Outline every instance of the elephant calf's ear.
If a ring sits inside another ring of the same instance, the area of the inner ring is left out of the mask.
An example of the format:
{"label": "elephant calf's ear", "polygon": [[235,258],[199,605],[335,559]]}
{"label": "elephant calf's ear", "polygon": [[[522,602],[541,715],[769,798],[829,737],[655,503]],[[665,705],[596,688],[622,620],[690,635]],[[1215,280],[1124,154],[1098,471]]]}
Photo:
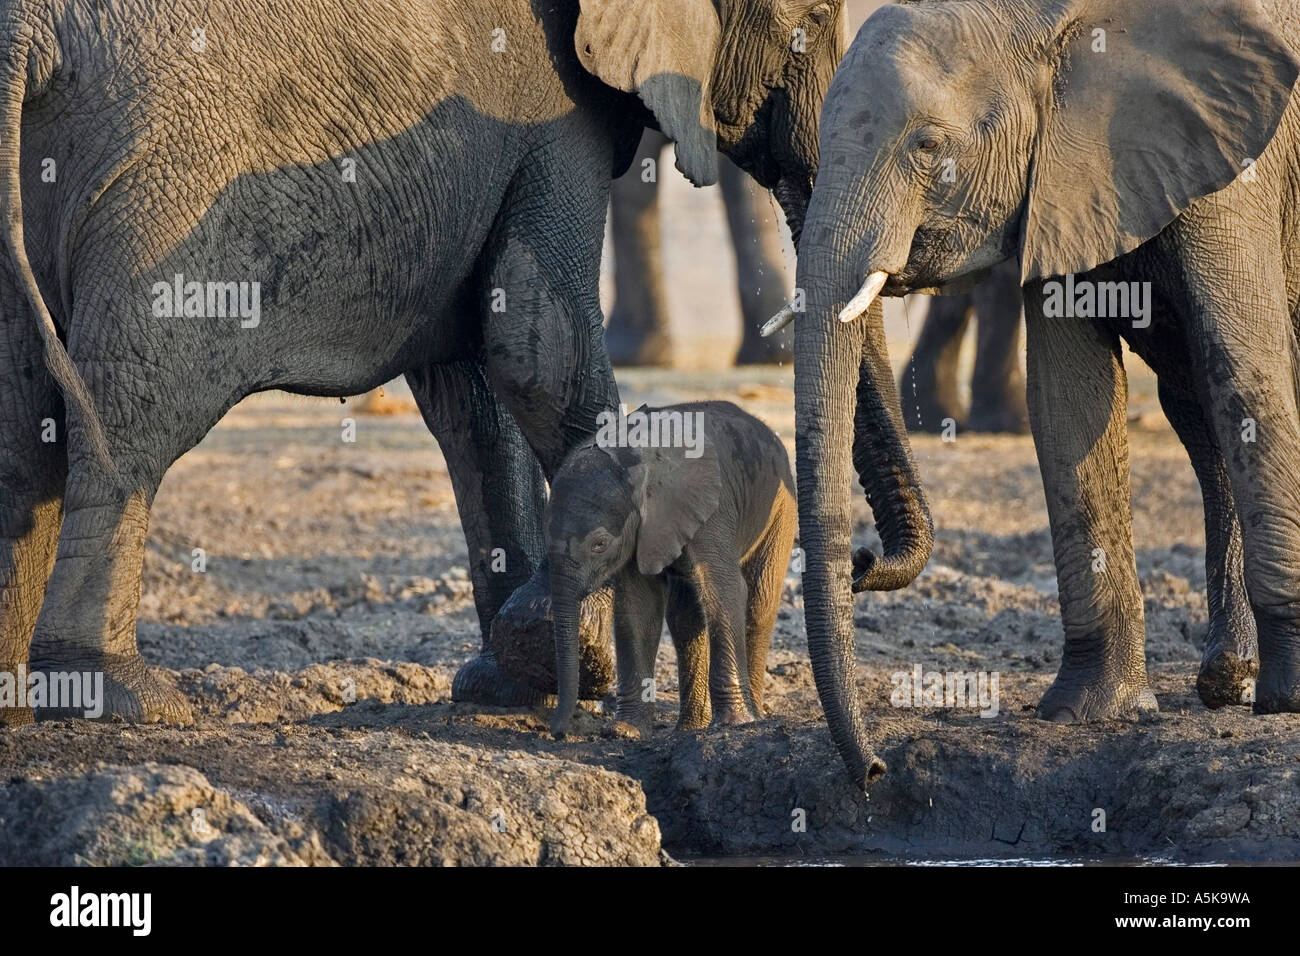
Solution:
{"label": "elephant calf's ear", "polygon": [[700,457],[688,458],[684,448],[643,449],[640,463],[630,470],[640,517],[636,557],[638,570],[645,575],[659,574],[677,559],[702,526],[718,508],[721,496],[721,471],[715,448],[706,439]]}
{"label": "elephant calf's ear", "polygon": [[718,181],[717,143],[709,87],[722,29],[711,0],[581,0],[581,12],[575,31],[575,48],[584,68],[610,86],[636,94],[654,114],[664,133],[676,142],[677,166],[696,186],[712,185]]}
{"label": "elephant calf's ear", "polygon": [[1278,128],[1300,69],[1293,53],[1257,0],[1180,0],[1176,3],[1126,0],[1052,0],[1045,5],[1043,57],[1050,74],[1035,155],[1022,238],[1022,280],[1082,272],[1127,253],[1154,237],[1196,200],[1224,188],[1263,153]]}

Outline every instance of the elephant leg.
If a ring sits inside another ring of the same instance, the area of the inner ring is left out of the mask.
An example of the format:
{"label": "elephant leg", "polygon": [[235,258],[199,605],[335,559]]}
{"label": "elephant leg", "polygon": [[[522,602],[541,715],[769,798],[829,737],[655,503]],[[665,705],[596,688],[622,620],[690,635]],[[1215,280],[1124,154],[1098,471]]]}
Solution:
{"label": "elephant leg", "polygon": [[664,623],[667,588],[661,579],[630,574],[622,577],[615,589],[614,632],[617,663],[617,720],[635,726],[642,737],[647,738],[652,734],[655,715],[654,673],[656,655]]}
{"label": "elephant leg", "polygon": [[[598,415],[618,409],[618,392],[603,341],[598,289],[600,249],[607,196],[603,183],[603,156],[582,154],[591,169],[576,168],[572,157],[537,156],[531,175],[514,184],[485,248],[482,261],[483,352],[488,380],[515,422],[549,481],[570,450],[596,432]],[[554,693],[555,645],[549,598],[549,567],[543,559],[527,583],[512,595],[493,621],[489,640],[511,676],[531,675],[527,682],[546,693]],[[582,675],[579,694],[587,699],[603,696],[614,674],[611,650],[612,603],[607,588],[583,600],[580,621]]]}
{"label": "elephant leg", "polygon": [[734,556],[729,563],[724,559],[716,561],[709,560],[696,568],[695,581],[706,618],[709,642],[709,687],[713,723],[725,725],[748,723],[757,717],[751,694],[748,673],[748,657],[745,644],[746,630],[747,585]]}
{"label": "elephant leg", "polygon": [[529,580],[541,562],[544,549],[541,519],[546,500],[545,478],[515,421],[493,391],[482,362],[468,359],[454,363],[426,366],[405,375],[426,423],[439,444],[448,467],[466,540],[475,602],[483,640],[481,653],[458,670],[452,685],[453,700],[511,706],[540,704],[544,692],[510,676],[501,666],[489,642],[493,622],[509,597]]}
{"label": "elephant leg", "polygon": [[1022,302],[1017,266],[1013,261],[997,268],[972,291],[972,300],[976,320],[977,348],[971,384],[970,429],[979,432],[1028,433],[1029,427],[1024,380],[1020,365],[1021,318]]}
{"label": "elephant leg", "polygon": [[785,363],[793,360],[793,328],[789,326],[765,340],[759,331],[765,322],[787,305],[788,295],[782,266],[783,252],[779,227],[771,194],[729,160],[719,157],[719,183],[736,261],[738,291],[742,317],[742,340],[736,359],[736,365]]}
{"label": "elephant leg", "polygon": [[711,715],[708,684],[709,668],[708,632],[705,615],[694,586],[688,581],[677,577],[669,577],[667,621],[676,652],[679,683],[679,717],[676,727],[678,731],[699,730],[708,726]]}
{"label": "elephant leg", "polygon": [[[205,435],[228,409],[231,391],[194,388],[188,353],[182,349],[150,349],[142,360],[135,303],[115,305],[104,289],[132,289],[127,277],[111,276],[72,298],[79,305],[71,322],[70,352],[79,369],[111,369],[111,374],[87,374],[87,388],[101,421],[118,476],[110,475],[91,452],[83,420],[74,408],[68,407],[67,477],[57,554],[35,630],[31,653],[33,670],[87,672],[103,677],[102,718],[119,717],[133,721],[187,722],[192,715],[183,695],[148,669],[136,646],[136,620],[145,542],[153,498],[167,468]],[[49,708],[36,716],[84,716],[77,708]],[[93,341],[94,356],[78,354],[77,344]],[[75,334],[86,328],[97,330],[94,336]],[[162,412],[159,396],[168,396]]]}
{"label": "elephant leg", "polygon": [[958,362],[963,339],[971,313],[971,298],[967,295],[930,297],[928,309],[916,345],[901,374],[899,388],[905,428],[913,431],[940,432],[948,419],[960,428],[966,425],[966,417],[962,414],[958,386]]}
{"label": "elephant leg", "polygon": [[[62,397],[43,367],[42,353],[35,323],[24,306],[5,310],[9,320],[0,326],[0,364],[6,384],[6,394],[0,406],[0,677],[9,676],[18,687],[20,670],[27,669],[31,641],[54,561],[62,518],[61,506],[66,475],[65,422]],[[0,704],[0,726],[31,723],[33,710],[14,701],[12,706]]]}
{"label": "elephant leg", "polygon": [[[667,366],[673,362],[669,315],[663,277],[661,234],[658,199],[662,152],[668,141],[662,133],[648,129],[643,135],[636,158],[628,172],[613,183],[611,188],[610,227],[613,250],[615,297],[605,338],[606,347],[613,362],[618,365]],[[647,181],[642,177],[646,158],[654,161],[654,176]]]}
{"label": "elephant leg", "polygon": [[1126,408],[1127,384],[1117,336],[1089,321],[1043,317],[1041,283],[1025,294],[1028,336],[1028,392],[1031,423],[1049,513],[1065,642],[1059,673],[1039,704],[1038,715],[1049,720],[1080,721],[1108,718],[1158,706],[1148,685],[1144,654],[1144,616],[1131,530]]}
{"label": "elephant leg", "polygon": [[1188,379],[1185,363],[1162,363],[1156,367],[1160,401],[1167,418],[1187,450],[1202,492],[1206,534],[1206,571],[1209,618],[1208,637],[1196,683],[1199,696],[1211,708],[1246,702],[1246,689],[1252,686],[1258,670],[1258,649],[1255,622],[1247,594],[1244,576],[1242,534],[1236,515],[1230,477],[1215,436],[1199,399]]}
{"label": "elephant leg", "polygon": [[742,567],[748,594],[746,631],[747,668],[751,695],[755,711],[759,717],[765,716],[764,700],[767,656],[781,603],[797,520],[797,509],[793,499],[783,488],[773,510],[768,527],[748,560]]}
{"label": "elephant leg", "polygon": [[1300,476],[1294,465],[1300,458],[1300,414],[1297,410],[1295,345],[1282,263],[1273,244],[1222,242],[1221,235],[1252,235],[1244,203],[1227,197],[1216,199],[1200,218],[1180,223],[1175,234],[1182,256],[1183,280],[1177,284],[1189,322],[1192,359],[1205,406],[1226,464],[1243,538],[1245,588],[1254,614],[1260,666],[1254,692],[1254,709],[1261,713],[1300,712],[1300,566],[1296,545],[1300,538]]}

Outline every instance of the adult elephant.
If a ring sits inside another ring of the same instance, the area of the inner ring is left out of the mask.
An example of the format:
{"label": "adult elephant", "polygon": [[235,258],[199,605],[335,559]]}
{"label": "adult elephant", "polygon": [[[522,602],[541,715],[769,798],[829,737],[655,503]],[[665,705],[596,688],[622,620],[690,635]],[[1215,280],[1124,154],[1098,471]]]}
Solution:
{"label": "adult elephant", "polygon": [[[909,431],[942,432],[951,424],[977,432],[1022,434],[1029,430],[1024,381],[1020,366],[1020,351],[1022,312],[1019,273],[1014,262],[1009,261],[998,266],[969,293],[928,297],[924,320],[911,356],[905,363],[898,382],[904,418]],[[976,323],[976,353],[970,385],[971,400],[968,413],[963,411],[959,390],[959,352],[972,317]]]}
{"label": "adult elephant", "polygon": [[[1029,409],[1050,518],[1065,640],[1060,671],[1039,705],[1039,716],[1060,721],[1105,718],[1156,707],[1145,671],[1143,610],[1131,533],[1122,337],[1159,375],[1161,400],[1196,469],[1205,501],[1211,635],[1198,686],[1213,704],[1252,698],[1256,712],[1300,711],[1300,572],[1294,559],[1300,508],[1296,349],[1300,309],[1299,218],[1300,104],[1295,97],[1300,28],[1291,0],[952,0],[884,8],[866,22],[837,74],[823,109],[822,164],[800,252],[798,284],[807,290],[808,312],[796,326],[797,447],[806,616],[817,685],[839,750],[859,784],[884,770],[869,744],[855,698],[851,591],[903,587],[924,567],[932,541],[931,522],[902,426],[876,299],[969,280],[1012,255],[1021,262],[1027,325]],[[850,554],[850,448],[884,543],[885,555]],[[1258,682],[1242,686],[1254,663],[1257,634]]]}
{"label": "adult elephant", "polygon": [[[838,3],[590,0],[469,0],[455,5],[427,0],[222,0],[216,1],[12,0],[0,20],[0,198],[8,260],[0,273],[6,391],[0,421],[0,670],[31,668],[103,672],[106,714],[140,720],[187,718],[187,702],[148,671],[135,646],[135,618],[149,508],[163,473],[243,396],[273,387],[311,395],[355,395],[404,372],[447,455],[474,565],[477,609],[486,635],[501,602],[525,581],[542,581],[540,515],[545,479],[618,398],[601,338],[597,278],[609,180],[628,163],[644,126],[657,125],[677,141],[678,166],[697,185],[716,181],[719,148],[777,194],[797,232],[812,187],[819,103],[842,51]],[[519,691],[486,653],[457,675],[462,697],[515,701]],[[10,707],[2,719],[21,723],[32,714]]]}
{"label": "adult elephant", "polygon": [[[670,366],[675,362],[662,260],[658,165],[669,140],[657,131],[647,129],[630,170],[612,183],[610,221],[613,251],[615,297],[605,336],[606,346],[614,365]],[[767,364],[791,360],[792,335],[764,338],[758,332],[763,321],[784,304],[786,294],[780,231],[769,192],[725,158],[719,165],[719,182],[735,264],[743,334],[735,360],[736,365]],[[654,160],[654,176],[644,176],[645,160]]]}

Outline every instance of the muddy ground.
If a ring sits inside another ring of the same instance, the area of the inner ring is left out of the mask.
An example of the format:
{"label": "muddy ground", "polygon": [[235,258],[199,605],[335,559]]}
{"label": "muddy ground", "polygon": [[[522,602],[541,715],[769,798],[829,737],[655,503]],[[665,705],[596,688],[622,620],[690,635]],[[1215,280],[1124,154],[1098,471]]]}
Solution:
{"label": "muddy ground", "polygon": [[[1148,658],[1161,713],[1136,722],[1061,727],[1035,719],[1032,708],[1054,674],[1062,645],[1044,500],[1029,438],[960,435],[953,444],[921,435],[914,442],[939,527],[934,559],[916,585],[902,592],[861,597],[856,615],[860,697],[890,770],[865,797],[848,787],[821,718],[807,657],[798,579],[791,573],[769,664],[769,718],[753,726],[674,736],[676,676],[671,643],[664,640],[657,666],[661,720],[651,741],[612,736],[610,719],[594,711],[579,716],[576,738],[548,740],[546,711],[484,709],[450,702],[451,676],[480,644],[453,498],[443,461],[412,407],[395,391],[389,415],[366,414],[337,402],[270,394],[246,400],[170,472],[158,496],[146,559],[139,632],[141,650],[189,695],[199,721],[194,728],[48,723],[0,732],[0,863],[656,863],[671,857],[1039,858],[1296,859],[1300,847],[1300,715],[1254,716],[1244,706],[1209,713],[1192,687],[1206,622],[1200,506],[1194,476],[1154,401],[1152,379],[1138,370],[1132,399],[1135,525],[1147,613]],[[620,372],[624,397],[632,402],[726,397],[762,415],[791,444],[792,394],[788,368],[724,372]],[[891,706],[892,672],[923,669],[999,672],[999,713],[987,719],[970,709],[901,709]],[[859,503],[859,542],[874,540],[865,504]],[[356,443],[340,440],[344,417],[356,418]],[[192,571],[194,548],[207,552],[206,572]]]}

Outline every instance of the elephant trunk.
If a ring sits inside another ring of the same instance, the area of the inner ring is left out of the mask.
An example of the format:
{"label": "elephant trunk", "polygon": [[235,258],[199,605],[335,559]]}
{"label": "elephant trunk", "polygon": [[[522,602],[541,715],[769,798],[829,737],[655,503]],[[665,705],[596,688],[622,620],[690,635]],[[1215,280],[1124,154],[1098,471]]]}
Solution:
{"label": "elephant trunk", "polygon": [[[885,262],[878,236],[868,236],[860,202],[848,191],[819,183],[808,213],[809,232],[800,251],[798,286],[807,292],[808,310],[795,322],[796,388],[796,436],[801,548],[805,551],[804,597],[809,647],[816,684],[831,733],[853,781],[861,788],[885,772],[885,764],[872,752],[857,701],[852,591],[901,588],[911,582],[927,563],[933,543],[932,522],[911,455],[887,353],[880,303],[873,303],[865,317],[848,323],[838,321],[838,314],[859,289],[872,262]],[[850,558],[852,524],[850,464],[861,479],[882,540],[884,555],[877,556],[864,549]]]}
{"label": "elephant trunk", "polygon": [[568,567],[569,562],[553,558],[550,565],[551,599],[555,641],[557,689],[557,704],[551,726],[552,734],[562,738],[566,733],[579,696],[580,606],[585,594],[577,581],[576,569]]}

